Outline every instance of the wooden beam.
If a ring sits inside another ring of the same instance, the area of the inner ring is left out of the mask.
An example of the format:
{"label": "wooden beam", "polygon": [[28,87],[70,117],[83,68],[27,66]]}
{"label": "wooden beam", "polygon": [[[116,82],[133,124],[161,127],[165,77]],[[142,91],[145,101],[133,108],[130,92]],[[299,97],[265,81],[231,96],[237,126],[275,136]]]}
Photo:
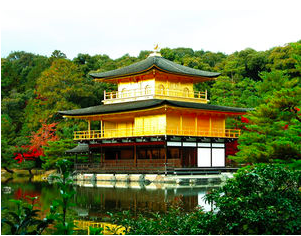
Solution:
{"label": "wooden beam", "polygon": [[136,142],[120,143],[104,143],[94,144],[90,144],[90,147],[102,147],[100,146],[104,147],[115,146],[121,147],[119,146],[131,146],[135,145],[140,146],[151,146],[164,145],[165,143],[165,141],[156,141],[152,142]]}

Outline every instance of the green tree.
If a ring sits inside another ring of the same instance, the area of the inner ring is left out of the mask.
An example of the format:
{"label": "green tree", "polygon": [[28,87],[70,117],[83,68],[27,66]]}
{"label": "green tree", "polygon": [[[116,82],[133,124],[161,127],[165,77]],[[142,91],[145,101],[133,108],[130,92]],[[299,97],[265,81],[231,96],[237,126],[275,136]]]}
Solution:
{"label": "green tree", "polygon": [[76,156],[68,156],[65,154],[66,150],[70,149],[76,146],[76,145],[72,139],[64,139],[62,140],[48,142],[48,146],[43,147],[45,156],[41,157],[41,158],[45,163],[41,166],[45,169],[50,169],[55,167],[57,162],[63,159],[70,160],[73,164],[75,157]]}
{"label": "green tree", "polygon": [[78,65],[80,69],[83,73],[83,74],[88,76],[89,72],[92,71],[97,70],[99,67],[97,57],[93,57],[88,54],[78,54],[76,58],[73,59],[73,62],[77,65]]}
{"label": "green tree", "polygon": [[[301,136],[300,138],[301,128],[300,110],[301,102],[301,88],[299,78],[289,79],[281,72],[274,71],[264,78],[261,86],[261,90],[264,90],[266,86],[270,85],[269,90],[271,91],[264,93],[269,95],[264,98],[264,103],[259,106],[247,116],[250,122],[246,127],[247,130],[242,134],[238,141],[239,143],[239,151],[232,159],[239,162],[272,162],[276,159],[280,159],[288,161],[292,159],[300,159],[301,147]],[[273,89],[274,79],[276,80],[275,85],[275,89]],[[277,83],[281,77],[282,84]]]}
{"label": "green tree", "polygon": [[12,89],[16,86],[18,79],[19,76],[17,70],[13,67],[15,67],[12,62],[6,59],[1,59],[1,98],[7,97]]}
{"label": "green tree", "polygon": [[42,56],[29,53],[22,51],[18,51],[20,52],[15,52],[11,53],[8,57],[1,61],[1,82],[2,98],[8,96],[11,90],[15,89],[18,93],[22,93],[29,89],[33,89],[35,86],[35,81],[40,75],[42,71],[50,66],[49,62],[47,57]]}
{"label": "green tree", "polygon": [[141,60],[143,60],[147,58],[151,53],[151,51],[145,50],[142,51],[141,50],[138,56],[138,59]]}
{"label": "green tree", "polygon": [[245,107],[249,108],[257,106],[259,103],[259,98],[258,93],[256,87],[256,82],[248,78],[243,79],[238,81],[233,80],[226,76],[220,76],[217,80],[212,86],[210,93],[210,100],[212,104],[229,106],[238,107]]}
{"label": "green tree", "polygon": [[35,130],[39,127],[41,119],[51,122],[55,122],[60,119],[56,111],[74,109],[84,107],[91,105],[91,99],[93,102],[93,86],[87,82],[79,68],[73,63],[65,59],[58,59],[53,62],[51,67],[43,72],[40,78],[37,80],[36,97],[30,100],[25,110],[26,118],[27,128]]}
{"label": "green tree", "polygon": [[169,60],[174,61],[176,57],[176,55],[174,51],[172,49],[168,48],[162,48],[160,51],[160,52],[162,56],[163,57]]}
{"label": "green tree", "polygon": [[9,144],[7,140],[8,139],[2,138],[1,143],[1,167],[5,169],[6,171],[10,173],[14,173],[14,172],[10,167],[12,164],[16,162],[14,159],[14,153],[18,152],[17,151],[17,148],[14,146]]}
{"label": "green tree", "polygon": [[282,47],[276,47],[272,49],[268,58],[268,62],[267,67],[271,70],[279,70],[286,71],[286,75],[287,74],[291,77],[299,77],[301,76],[300,71],[296,66],[298,63],[296,56],[301,56],[301,41],[292,44],[288,44]]}
{"label": "green tree", "polygon": [[114,62],[115,63],[117,68],[119,68],[127,66],[139,61],[136,57],[133,57],[128,54],[126,54],[121,57],[116,59]]}
{"label": "green tree", "polygon": [[270,165],[258,164],[260,165],[250,166],[239,170],[233,179],[229,179],[223,187],[213,191],[205,196],[206,200],[214,205],[213,223],[210,228],[208,234],[226,234],[230,235],[235,234],[253,234],[260,235],[273,234],[277,235],[282,234],[301,234],[301,196],[300,192],[301,182],[301,176],[299,171],[292,171],[280,165]]}
{"label": "green tree", "polygon": [[62,59],[66,59],[67,58],[66,54],[62,52],[59,50],[54,50],[52,53],[51,57],[50,58]]}
{"label": "green tree", "polygon": [[226,55],[220,52],[216,53],[215,53],[208,51],[202,55],[202,58],[201,56],[203,62],[207,64],[212,68],[213,68],[219,63],[220,63],[226,59]]}
{"label": "green tree", "polygon": [[14,128],[14,132],[18,135],[21,130],[24,123],[24,110],[27,105],[27,101],[34,96],[33,92],[32,90],[28,90],[24,93],[19,93],[15,91],[17,90],[12,90],[10,96],[3,98],[1,104],[1,112],[4,116],[4,114],[8,117],[9,117]]}

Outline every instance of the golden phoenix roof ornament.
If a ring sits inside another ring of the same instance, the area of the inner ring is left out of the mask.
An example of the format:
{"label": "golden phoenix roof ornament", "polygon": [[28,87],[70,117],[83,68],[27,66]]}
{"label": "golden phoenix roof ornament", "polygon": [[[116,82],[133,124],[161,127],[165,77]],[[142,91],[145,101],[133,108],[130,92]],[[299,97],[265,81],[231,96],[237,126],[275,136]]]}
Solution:
{"label": "golden phoenix roof ornament", "polygon": [[147,57],[159,56],[157,57],[162,57],[162,56],[159,51],[160,49],[157,43],[154,47],[154,51]]}

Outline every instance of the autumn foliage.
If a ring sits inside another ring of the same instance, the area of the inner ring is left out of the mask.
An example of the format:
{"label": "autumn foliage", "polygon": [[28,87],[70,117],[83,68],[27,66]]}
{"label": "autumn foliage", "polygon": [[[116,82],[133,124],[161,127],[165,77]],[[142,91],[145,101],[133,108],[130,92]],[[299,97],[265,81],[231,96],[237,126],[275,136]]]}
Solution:
{"label": "autumn foliage", "polygon": [[39,156],[44,156],[44,152],[43,147],[48,146],[48,142],[50,141],[54,141],[58,140],[58,138],[55,132],[56,132],[56,127],[57,123],[46,124],[45,122],[41,122],[42,124],[41,128],[36,132],[33,132],[31,136],[30,145],[20,147],[24,150],[21,152],[15,153],[16,157],[15,158],[16,161],[17,159],[19,164],[25,160],[36,160],[34,159],[41,157]]}

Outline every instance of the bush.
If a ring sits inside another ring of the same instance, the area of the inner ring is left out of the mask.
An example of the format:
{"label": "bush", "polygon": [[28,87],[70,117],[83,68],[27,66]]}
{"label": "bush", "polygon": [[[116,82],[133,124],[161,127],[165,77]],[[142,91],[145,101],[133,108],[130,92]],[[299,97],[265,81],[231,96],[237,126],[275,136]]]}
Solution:
{"label": "bush", "polygon": [[206,198],[210,203],[215,203],[215,225],[219,225],[209,233],[218,234],[301,234],[301,194],[300,190],[301,182],[301,175],[299,171],[293,171],[286,168],[282,165],[274,165],[258,164],[260,165],[250,166],[240,169],[233,179],[231,179],[221,188],[207,195]]}

